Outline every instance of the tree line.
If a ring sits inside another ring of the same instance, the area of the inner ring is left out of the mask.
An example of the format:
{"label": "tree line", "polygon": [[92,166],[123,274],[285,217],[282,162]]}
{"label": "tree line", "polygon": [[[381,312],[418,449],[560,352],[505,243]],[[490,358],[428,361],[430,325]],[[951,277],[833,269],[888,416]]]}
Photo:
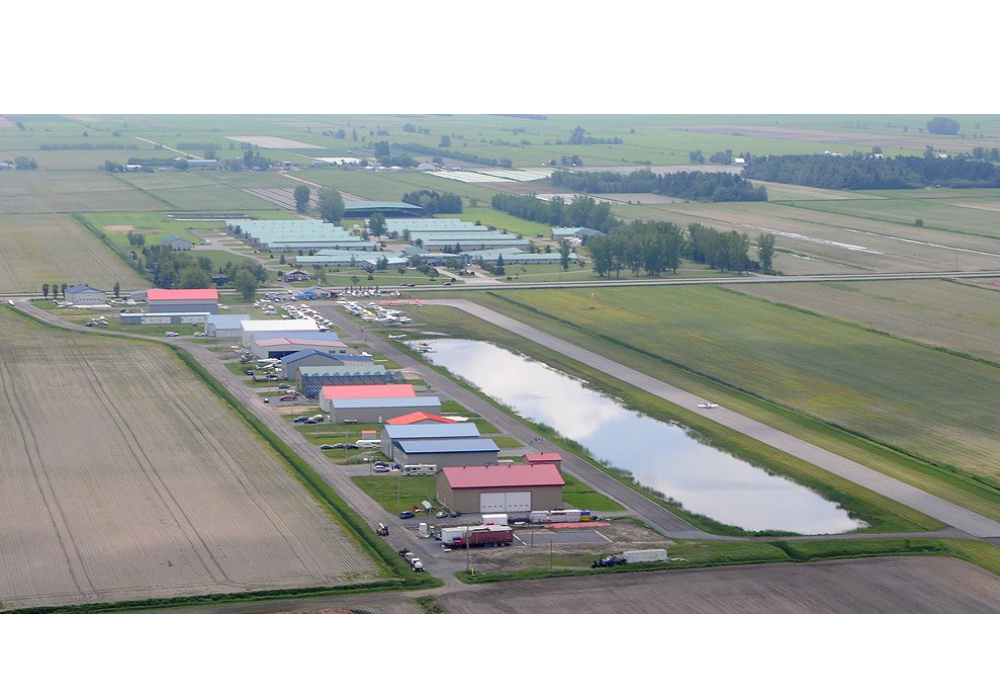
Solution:
{"label": "tree line", "polygon": [[400,150],[410,153],[433,156],[477,164],[498,167],[513,167],[512,159],[504,159],[490,158],[443,148],[436,148],[414,143],[391,143],[391,149]]}
{"label": "tree line", "polygon": [[591,197],[575,197],[568,203],[561,197],[553,197],[549,202],[539,199],[533,195],[517,195],[497,194],[492,199],[492,208],[504,211],[522,219],[544,223],[554,226],[585,227],[605,232],[620,224],[617,219],[611,215],[611,205],[606,202],[599,203]]}
{"label": "tree line", "polygon": [[591,255],[594,271],[600,276],[620,275],[622,270],[630,270],[637,277],[641,271],[650,276],[658,276],[668,270],[675,274],[683,258],[723,271],[761,271],[768,274],[773,273],[773,261],[775,237],[772,233],[762,233],[756,238],[757,260],[750,258],[751,242],[747,234],[734,231],[724,232],[695,223],[689,223],[686,236],[681,228],[669,222],[637,221],[615,227],[607,236],[593,236],[585,244]]}
{"label": "tree line", "polygon": [[463,213],[461,196],[450,193],[442,193],[432,190],[420,190],[403,194],[402,202],[422,207],[427,215],[432,215],[442,213]]}
{"label": "tree line", "polygon": [[618,278],[623,269],[630,269],[636,277],[641,270],[650,276],[657,276],[668,270],[675,273],[680,264],[680,257],[683,240],[681,229],[674,224],[666,222],[634,221],[617,227],[608,235],[592,236],[587,242],[587,248],[590,253],[594,270],[600,276],[609,275],[614,272]]}
{"label": "tree line", "polygon": [[955,158],[939,158],[930,148],[925,156],[899,156],[890,159],[871,154],[856,153],[849,156],[819,155],[793,155],[761,157],[748,164],[744,171],[747,177],[776,182],[833,189],[903,189],[939,186],[960,188],[973,187],[1000,187],[1000,169],[988,162],[961,157]]}
{"label": "tree line", "polygon": [[558,170],[549,177],[550,183],[578,192],[595,193],[651,193],[699,201],[767,201],[767,194],[764,187],[754,185],[739,175],[728,173],[683,172],[657,175],[647,168],[624,175],[613,172],[589,172]]}

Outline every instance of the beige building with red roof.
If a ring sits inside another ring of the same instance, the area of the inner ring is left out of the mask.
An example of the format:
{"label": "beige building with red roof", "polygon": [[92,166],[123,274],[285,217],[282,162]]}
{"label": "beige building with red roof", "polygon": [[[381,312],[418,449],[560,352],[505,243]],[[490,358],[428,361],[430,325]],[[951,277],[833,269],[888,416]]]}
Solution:
{"label": "beige building with red roof", "polygon": [[557,467],[552,463],[526,464],[502,464],[482,466],[465,466],[445,467],[436,475],[438,500],[452,511],[490,513],[514,513],[558,509],[563,506],[562,490],[565,483]]}

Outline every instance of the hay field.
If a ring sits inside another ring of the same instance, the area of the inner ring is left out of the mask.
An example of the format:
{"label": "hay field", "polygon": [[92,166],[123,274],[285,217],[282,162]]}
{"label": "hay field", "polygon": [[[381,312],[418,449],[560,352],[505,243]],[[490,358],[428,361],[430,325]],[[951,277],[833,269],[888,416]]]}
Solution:
{"label": "hay field", "polygon": [[160,210],[167,208],[165,204],[149,196],[106,172],[94,170],[66,172],[34,170],[5,172],[0,177],[0,213],[52,213],[82,211],[137,211]]}
{"label": "hay field", "polygon": [[164,348],[141,343],[50,330],[0,310],[0,333],[5,351],[0,354],[0,502],[0,601],[7,608],[337,584],[378,578],[377,567],[286,470],[285,466],[229,409]]}
{"label": "hay field", "polygon": [[1000,334],[1000,294],[968,284],[940,280],[885,282],[846,282],[754,285],[741,287],[738,291],[754,297],[775,301],[924,343],[958,351],[1000,363],[1000,346],[996,343]]}
{"label": "hay field", "polygon": [[84,229],[68,215],[50,214],[25,214],[21,215],[0,215],[0,292],[41,292],[42,284],[65,283],[69,284],[84,283],[109,291],[117,281],[124,289],[144,288],[148,284],[131,268],[126,265],[93,235]]}
{"label": "hay field", "polygon": [[[796,311],[721,288],[663,288],[497,292],[573,323],[587,333],[599,333],[744,390],[911,453],[993,479],[1000,479],[996,455],[1000,450],[1000,427],[995,408],[1000,388],[1000,368],[850,326],[836,320]],[[595,338],[595,352],[609,352],[600,338]]]}
{"label": "hay field", "polygon": [[141,189],[162,202],[158,208],[172,208],[184,211],[222,211],[231,212],[253,209],[276,208],[266,202],[195,172],[174,173],[170,172],[155,172],[153,173],[130,173],[118,175],[119,178],[127,178],[129,183]]}

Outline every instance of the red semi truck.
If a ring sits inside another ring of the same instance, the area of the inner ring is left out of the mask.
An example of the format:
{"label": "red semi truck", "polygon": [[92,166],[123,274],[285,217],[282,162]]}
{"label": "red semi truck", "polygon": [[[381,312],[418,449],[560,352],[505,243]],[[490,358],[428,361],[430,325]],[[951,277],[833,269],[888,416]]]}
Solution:
{"label": "red semi truck", "polygon": [[442,541],[443,545],[451,547],[502,546],[509,546],[514,540],[513,531],[510,527],[495,525],[481,525],[477,526],[443,528],[441,532]]}

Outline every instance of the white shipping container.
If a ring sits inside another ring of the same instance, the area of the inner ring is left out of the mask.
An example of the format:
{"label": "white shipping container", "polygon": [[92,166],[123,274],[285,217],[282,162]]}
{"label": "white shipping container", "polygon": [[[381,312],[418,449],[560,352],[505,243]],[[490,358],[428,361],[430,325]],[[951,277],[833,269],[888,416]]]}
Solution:
{"label": "white shipping container", "polygon": [[504,526],[508,525],[508,515],[504,513],[498,514],[483,515],[482,520],[484,525],[491,524]]}
{"label": "white shipping container", "polygon": [[649,549],[647,550],[640,550],[624,551],[623,556],[627,563],[636,563],[645,562],[666,561],[668,558],[666,549]]}

